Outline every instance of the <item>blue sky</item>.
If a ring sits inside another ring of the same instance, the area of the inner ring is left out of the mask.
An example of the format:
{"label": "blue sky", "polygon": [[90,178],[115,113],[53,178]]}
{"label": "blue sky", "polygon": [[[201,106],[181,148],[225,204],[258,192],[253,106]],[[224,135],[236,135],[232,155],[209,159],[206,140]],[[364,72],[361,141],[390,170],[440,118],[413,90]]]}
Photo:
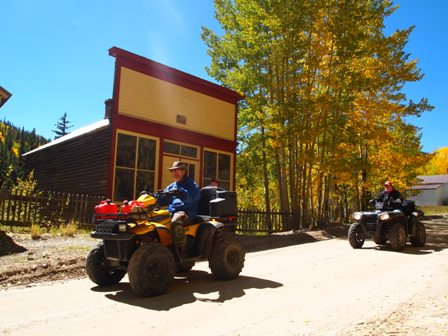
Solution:
{"label": "blue sky", "polygon": [[[220,27],[213,16],[213,0],[63,0],[0,0],[1,15],[0,24],[1,35],[0,46],[0,84],[14,95],[0,110],[0,117],[28,130],[35,128],[38,133],[50,138],[55,136],[51,131],[59,118],[66,111],[75,129],[104,118],[104,100],[112,96],[112,90],[115,58],[108,56],[108,48],[116,46],[211,81],[204,69],[210,62],[205,44],[200,37],[202,25],[217,31]],[[422,128],[422,149],[430,153],[438,148],[448,146],[446,134],[448,99],[445,81],[448,76],[448,66],[445,59],[448,48],[448,31],[445,23],[448,4],[445,0],[401,0],[394,2],[401,6],[386,22],[386,33],[413,25],[417,25],[406,48],[413,58],[419,59],[419,65],[425,75],[422,81],[406,85],[405,92],[409,98],[417,101],[426,96],[436,108],[419,118],[412,118],[411,122]]]}

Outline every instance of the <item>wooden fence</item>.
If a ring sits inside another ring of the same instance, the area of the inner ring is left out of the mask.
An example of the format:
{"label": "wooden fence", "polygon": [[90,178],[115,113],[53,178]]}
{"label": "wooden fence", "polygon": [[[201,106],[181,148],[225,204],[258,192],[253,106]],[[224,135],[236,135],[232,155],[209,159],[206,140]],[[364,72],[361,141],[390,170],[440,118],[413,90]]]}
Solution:
{"label": "wooden fence", "polygon": [[268,212],[256,209],[240,209],[238,212],[238,231],[243,233],[254,234],[270,234],[276,232],[281,232],[299,229],[298,224],[298,215],[291,212],[284,212],[274,211]]}
{"label": "wooden fence", "polygon": [[12,189],[0,192],[0,224],[7,226],[29,226],[34,223],[43,226],[56,226],[74,221],[79,227],[89,227],[93,214],[94,206],[98,204],[103,197],[68,193],[39,191],[26,192],[16,189]]}
{"label": "wooden fence", "polygon": [[[72,221],[82,228],[91,227],[91,220],[93,215],[94,207],[105,197],[55,192],[48,192],[42,191],[26,192],[16,189],[11,189],[0,193],[0,223],[5,226],[29,226],[34,223],[46,227],[56,227],[62,224],[66,224]],[[238,212],[238,232],[249,234],[267,234],[298,229],[297,225],[298,221],[295,214],[288,212],[280,212],[276,211],[268,212],[256,209],[240,209]]]}

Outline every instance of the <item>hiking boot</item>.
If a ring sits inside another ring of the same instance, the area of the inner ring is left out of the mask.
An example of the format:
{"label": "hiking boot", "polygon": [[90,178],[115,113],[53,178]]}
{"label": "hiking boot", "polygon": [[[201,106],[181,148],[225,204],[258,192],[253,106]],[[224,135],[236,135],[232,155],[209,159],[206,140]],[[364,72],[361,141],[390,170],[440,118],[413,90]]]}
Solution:
{"label": "hiking boot", "polygon": [[174,225],[173,229],[175,244],[180,247],[185,247],[186,245],[186,238],[185,231],[184,227],[180,224],[175,223],[178,225]]}

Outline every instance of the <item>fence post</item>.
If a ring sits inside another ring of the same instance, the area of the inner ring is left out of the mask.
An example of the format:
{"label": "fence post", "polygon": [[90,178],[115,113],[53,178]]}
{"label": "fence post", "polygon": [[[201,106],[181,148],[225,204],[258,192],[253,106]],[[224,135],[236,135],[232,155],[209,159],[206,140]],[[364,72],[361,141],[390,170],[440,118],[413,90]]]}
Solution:
{"label": "fence post", "polygon": [[0,195],[1,211],[1,215],[0,219],[3,223],[4,222],[6,217],[4,216],[8,213],[5,211],[6,205],[6,200],[9,199],[8,195],[6,191],[0,191]]}

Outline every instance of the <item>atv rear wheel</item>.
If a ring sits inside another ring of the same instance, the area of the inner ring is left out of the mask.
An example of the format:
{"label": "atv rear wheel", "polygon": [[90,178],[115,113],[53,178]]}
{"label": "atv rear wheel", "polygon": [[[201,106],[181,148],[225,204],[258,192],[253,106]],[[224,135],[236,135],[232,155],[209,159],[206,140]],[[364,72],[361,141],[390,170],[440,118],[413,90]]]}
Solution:
{"label": "atv rear wheel", "polygon": [[244,265],[245,257],[245,253],[239,243],[238,243],[231,237],[227,235],[220,235],[214,240],[209,260],[209,266],[213,275],[219,280],[230,280],[236,278],[240,273]]}
{"label": "atv rear wheel", "polygon": [[415,217],[416,225],[414,235],[411,235],[410,238],[411,245],[415,247],[421,247],[425,245],[426,239],[426,230],[424,224],[420,222],[421,221],[416,218]]}
{"label": "atv rear wheel", "polygon": [[99,286],[109,286],[117,284],[125,275],[126,271],[122,270],[118,270],[113,268],[109,266],[106,258],[104,252],[104,245],[101,241],[97,246],[92,249],[88,255],[86,261],[86,270],[87,274],[91,281],[95,283]]}
{"label": "atv rear wheel", "polygon": [[353,223],[350,227],[348,233],[348,239],[351,246],[356,249],[357,248],[361,248],[363,245],[365,240],[365,236],[361,224],[357,223]]}
{"label": "atv rear wheel", "polygon": [[390,242],[391,248],[396,251],[401,251],[404,247],[406,244],[406,233],[405,228],[403,224],[399,222],[395,222],[397,223],[392,223],[389,232],[389,237],[388,237]]}
{"label": "atv rear wheel", "polygon": [[151,242],[151,243],[142,245],[141,247],[136,250],[129,263],[128,270],[129,281],[132,289],[138,296],[154,296],[159,295],[165,292],[172,281],[174,277],[176,268],[175,262],[172,254],[167,247],[158,243]]}

